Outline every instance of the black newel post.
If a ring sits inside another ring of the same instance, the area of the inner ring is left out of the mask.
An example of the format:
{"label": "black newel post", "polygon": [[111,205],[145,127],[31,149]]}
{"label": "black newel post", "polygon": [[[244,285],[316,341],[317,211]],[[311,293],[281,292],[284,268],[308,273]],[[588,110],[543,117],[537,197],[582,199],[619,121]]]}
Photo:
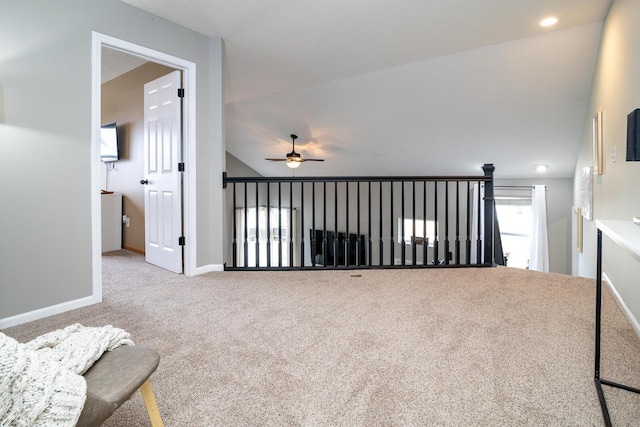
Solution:
{"label": "black newel post", "polygon": [[495,167],[491,164],[484,164],[482,168],[485,176],[489,179],[485,181],[484,202],[484,234],[483,238],[484,242],[484,264],[493,264],[493,241],[494,233],[493,229],[494,223],[494,195],[493,174]]}

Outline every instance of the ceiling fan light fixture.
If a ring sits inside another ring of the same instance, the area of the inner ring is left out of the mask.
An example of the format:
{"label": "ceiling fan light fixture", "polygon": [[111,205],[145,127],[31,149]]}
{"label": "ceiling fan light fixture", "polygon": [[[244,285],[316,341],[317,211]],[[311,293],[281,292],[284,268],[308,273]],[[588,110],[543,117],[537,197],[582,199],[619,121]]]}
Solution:
{"label": "ceiling fan light fixture", "polygon": [[556,17],[550,16],[546,18],[545,18],[539,22],[539,25],[542,27],[549,27],[555,25],[558,21],[558,19]]}
{"label": "ceiling fan light fixture", "polygon": [[294,169],[298,168],[302,162],[310,161],[321,162],[325,161],[322,159],[315,159],[303,158],[300,153],[295,152],[295,140],[298,137],[294,134],[291,134],[292,142],[292,151],[286,155],[286,158],[267,158],[264,160],[279,162],[286,162],[286,164],[289,168]]}

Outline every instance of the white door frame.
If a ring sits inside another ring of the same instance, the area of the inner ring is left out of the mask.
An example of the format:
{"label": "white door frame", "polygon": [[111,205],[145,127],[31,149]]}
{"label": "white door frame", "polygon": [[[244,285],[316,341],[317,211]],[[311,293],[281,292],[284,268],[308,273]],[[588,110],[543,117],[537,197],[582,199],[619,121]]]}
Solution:
{"label": "white door frame", "polygon": [[186,241],[184,248],[184,275],[189,276],[196,275],[196,155],[196,85],[196,64],[192,62],[141,46],[96,32],[92,32],[92,95],[91,118],[92,133],[91,160],[91,197],[92,243],[93,297],[102,300],[101,203],[101,180],[99,155],[101,116],[101,82],[102,46],[114,49],[183,71],[183,85],[185,89],[185,98],[183,106],[183,148],[185,165],[183,194],[184,204],[183,218]]}

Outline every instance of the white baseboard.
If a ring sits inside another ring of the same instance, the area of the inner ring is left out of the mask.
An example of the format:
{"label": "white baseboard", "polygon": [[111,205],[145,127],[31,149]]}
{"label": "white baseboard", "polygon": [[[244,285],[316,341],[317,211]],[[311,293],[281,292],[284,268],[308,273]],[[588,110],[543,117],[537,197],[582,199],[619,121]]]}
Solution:
{"label": "white baseboard", "polygon": [[95,296],[90,296],[58,304],[24,313],[0,319],[0,330],[21,324],[37,320],[57,314],[80,308],[101,302],[102,298]]}
{"label": "white baseboard", "polygon": [[204,266],[198,267],[197,266],[194,275],[199,275],[211,272],[219,272],[224,271],[224,265],[212,264]]}
{"label": "white baseboard", "polygon": [[634,328],[639,337],[640,335],[640,324],[636,318],[633,315],[617,290],[604,271],[602,274],[603,278],[603,281],[605,281],[610,289],[613,293],[626,316]]}

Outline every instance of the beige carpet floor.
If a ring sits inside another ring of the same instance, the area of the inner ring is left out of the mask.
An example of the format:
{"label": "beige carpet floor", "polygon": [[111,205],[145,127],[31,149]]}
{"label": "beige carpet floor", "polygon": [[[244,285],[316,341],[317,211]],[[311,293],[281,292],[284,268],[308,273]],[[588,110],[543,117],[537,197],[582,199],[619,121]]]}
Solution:
{"label": "beige carpet floor", "polygon": [[[593,380],[595,281],[508,268],[291,272],[223,272],[189,278],[147,265],[140,255],[118,250],[103,257],[105,302],[8,329],[3,332],[22,341],[75,322],[90,326],[110,324],[130,331],[136,343],[157,349],[161,355],[160,367],[151,378],[162,416],[166,426],[601,426],[603,422]],[[602,378],[640,387],[640,340],[609,292],[604,293]],[[640,396],[605,387],[614,426],[640,425]],[[138,392],[105,423],[109,426],[141,426],[150,425]]]}

